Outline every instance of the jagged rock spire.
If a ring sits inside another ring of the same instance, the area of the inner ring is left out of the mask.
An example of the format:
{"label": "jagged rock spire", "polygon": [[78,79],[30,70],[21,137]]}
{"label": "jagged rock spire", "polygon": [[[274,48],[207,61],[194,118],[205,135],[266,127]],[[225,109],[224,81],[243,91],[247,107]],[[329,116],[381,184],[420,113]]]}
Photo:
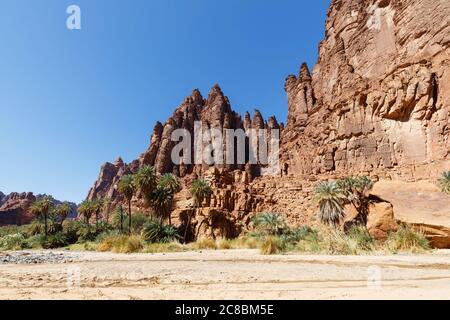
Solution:
{"label": "jagged rock spire", "polygon": [[286,79],[285,87],[288,97],[288,118],[287,127],[294,130],[303,130],[307,123],[308,115],[313,110],[315,101],[312,84],[312,78],[308,66],[304,62],[301,66],[298,78],[292,75]]}

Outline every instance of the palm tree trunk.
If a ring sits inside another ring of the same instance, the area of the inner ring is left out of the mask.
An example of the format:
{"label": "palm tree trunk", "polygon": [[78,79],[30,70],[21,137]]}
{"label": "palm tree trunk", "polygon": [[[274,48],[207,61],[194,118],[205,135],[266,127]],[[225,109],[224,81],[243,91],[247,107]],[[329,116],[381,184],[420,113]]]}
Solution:
{"label": "palm tree trunk", "polygon": [[132,222],[131,219],[131,199],[129,202],[129,235],[131,235]]}
{"label": "palm tree trunk", "polygon": [[45,213],[44,216],[45,234],[45,237],[49,236],[48,235],[48,226],[47,217],[47,213]]}
{"label": "palm tree trunk", "polygon": [[186,244],[187,241],[186,241],[188,229],[190,228],[190,225],[192,217],[192,211],[190,211],[188,215],[188,222],[187,220],[184,234],[184,243]]}

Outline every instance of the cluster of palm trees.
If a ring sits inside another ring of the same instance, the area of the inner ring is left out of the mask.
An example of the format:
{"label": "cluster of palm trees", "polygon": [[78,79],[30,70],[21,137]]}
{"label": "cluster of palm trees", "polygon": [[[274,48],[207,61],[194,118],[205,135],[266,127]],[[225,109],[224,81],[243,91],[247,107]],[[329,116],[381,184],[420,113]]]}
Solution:
{"label": "cluster of palm trees", "polygon": [[349,204],[353,206],[357,213],[356,222],[366,226],[370,203],[369,193],[373,189],[374,183],[369,177],[364,176],[362,177],[349,177],[341,180],[333,181],[325,181],[318,184],[315,193],[315,198],[319,205],[319,218],[322,223],[334,226],[338,226],[344,217],[344,207]]}
{"label": "cluster of palm trees", "polygon": [[137,173],[133,175],[126,175],[118,182],[118,190],[124,197],[128,205],[129,225],[129,229],[131,233],[131,223],[132,201],[135,196],[140,195],[144,201],[146,207],[152,209],[155,215],[160,221],[161,226],[168,218],[170,226],[172,224],[171,219],[171,214],[173,207],[175,194],[181,190],[181,185],[179,180],[173,175],[168,173],[160,177],[158,177],[153,167],[146,165],[141,167]]}
{"label": "cluster of palm trees", "polygon": [[46,238],[48,235],[48,223],[50,219],[58,219],[61,224],[69,215],[73,211],[69,203],[65,202],[55,207],[55,202],[53,198],[49,196],[45,196],[40,199],[34,202],[30,207],[30,211],[35,217],[44,221],[44,233]]}
{"label": "cluster of palm trees", "polygon": [[[101,214],[105,211],[107,212],[107,209],[109,205],[109,200],[105,198],[104,199],[100,199],[88,200],[83,201],[78,208],[78,212],[84,219],[86,224],[89,225],[92,217],[94,216],[97,224],[99,222],[101,218]],[[108,222],[108,214],[106,214],[106,219]]]}
{"label": "cluster of palm trees", "polygon": [[[158,177],[153,167],[145,165],[134,175],[127,175],[122,178],[118,184],[118,190],[124,197],[128,204],[129,228],[131,231],[131,225],[132,201],[135,196],[140,195],[144,201],[146,207],[152,209],[155,216],[162,226],[167,219],[170,227],[172,226],[171,215],[173,208],[175,194],[181,191],[181,185],[179,179],[172,174],[168,173]],[[192,216],[195,210],[202,207],[203,202],[211,195],[212,190],[208,182],[202,179],[198,179],[192,182],[190,191],[194,202],[194,210],[189,211],[186,225],[184,233],[184,241],[186,241],[187,233],[190,227]]]}

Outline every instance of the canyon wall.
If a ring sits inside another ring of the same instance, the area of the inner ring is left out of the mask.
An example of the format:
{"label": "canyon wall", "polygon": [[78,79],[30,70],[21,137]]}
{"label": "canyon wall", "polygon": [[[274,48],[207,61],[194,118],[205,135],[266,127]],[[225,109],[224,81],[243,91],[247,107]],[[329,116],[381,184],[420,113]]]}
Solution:
{"label": "canyon wall", "polygon": [[[286,126],[279,124],[273,116],[266,122],[257,110],[252,118],[247,113],[243,118],[231,110],[230,103],[217,85],[205,100],[196,89],[164,124],[156,123],[148,150],[138,159],[127,165],[121,159],[104,165],[97,180],[87,198],[110,197],[116,205],[123,201],[115,188],[122,175],[135,172],[144,164],[153,165],[159,173],[172,172],[183,178],[185,186],[196,177],[203,176],[214,186],[214,195],[204,203],[204,208],[194,219],[192,234],[232,236],[249,224],[251,215],[264,211],[282,212],[292,224],[313,223],[316,209],[313,199],[314,188],[320,180],[333,179],[350,175],[368,174],[375,180],[398,181],[413,183],[422,180],[435,181],[444,170],[450,170],[450,1],[444,0],[333,0],[328,13],[325,38],[319,46],[319,60],[311,72],[306,64],[301,65],[298,75],[289,76],[285,83],[289,110]],[[247,129],[252,128],[280,128],[282,137],[280,154],[281,164],[279,174],[274,177],[259,176],[257,168],[248,165],[242,166],[173,165],[169,158],[174,144],[169,137],[175,128],[184,128],[192,132],[195,119],[215,128]],[[183,224],[192,205],[188,190],[184,189],[177,197],[177,208],[172,215]],[[441,193],[442,206],[450,208],[450,199]],[[138,198],[133,201],[136,210],[142,207]]]}
{"label": "canyon wall", "polygon": [[[285,86],[289,101],[289,116],[284,136],[282,157],[291,174],[315,174],[333,171],[347,173],[366,173],[393,176],[397,174],[413,177],[436,176],[449,166],[450,148],[449,127],[450,99],[450,2],[446,0],[422,0],[342,1],[334,0],[328,13],[325,39],[320,45],[318,62],[310,73],[306,65],[302,66],[298,77],[289,76]],[[416,165],[424,170],[415,172]]]}

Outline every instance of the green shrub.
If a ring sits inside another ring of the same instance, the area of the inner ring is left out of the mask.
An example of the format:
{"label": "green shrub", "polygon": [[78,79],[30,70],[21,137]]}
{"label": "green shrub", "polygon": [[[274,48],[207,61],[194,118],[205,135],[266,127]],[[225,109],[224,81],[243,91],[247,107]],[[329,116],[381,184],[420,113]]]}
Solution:
{"label": "green shrub", "polygon": [[[131,218],[132,230],[133,233],[139,234],[141,233],[144,226],[150,219],[150,217],[143,213],[134,213]],[[128,218],[127,216],[126,222],[126,226],[128,226]]]}
{"label": "green shrub", "polygon": [[155,243],[159,242],[160,239],[163,232],[163,228],[159,222],[160,221],[153,220],[149,220],[144,226],[142,232],[142,236],[144,240],[148,243]]}
{"label": "green shrub", "polygon": [[20,233],[15,233],[17,234],[8,234],[0,238],[0,250],[20,250],[24,249],[28,247],[24,235]]}
{"label": "green shrub", "polygon": [[97,235],[96,239],[95,240],[96,243],[100,243],[104,240],[108,238],[119,236],[121,235],[120,231],[118,230],[113,230],[115,229],[111,230],[105,231]]}
{"label": "green shrub", "polygon": [[359,250],[367,251],[371,251],[375,249],[375,241],[368,231],[367,228],[360,226],[353,226],[348,230],[347,234],[349,238],[354,240]]}
{"label": "green shrub", "polygon": [[317,234],[317,230],[315,230],[307,226],[303,226],[293,229],[289,229],[284,232],[279,238],[283,245],[287,249],[293,249],[300,241],[305,239],[307,237],[312,234]]}
{"label": "green shrub", "polygon": [[386,246],[390,251],[394,253],[401,252],[406,252],[419,253],[430,249],[430,244],[426,237],[425,237],[423,233],[415,231],[410,226],[402,225],[397,231],[390,234],[387,239]]}
{"label": "green shrub", "polygon": [[[132,213],[131,220],[132,229],[132,233],[139,234],[141,233],[146,223],[153,219],[145,213],[137,212],[136,213]],[[121,220],[121,216],[123,220],[123,227],[123,231],[127,233],[129,232],[129,218],[127,213],[123,211],[117,210],[116,211],[113,217],[112,225],[115,230],[120,230]]]}
{"label": "green shrub", "polygon": [[283,232],[286,227],[286,224],[283,217],[277,213],[263,213],[258,215],[253,218],[253,222],[256,230],[265,234],[274,235],[279,235]]}
{"label": "green shrub", "polygon": [[62,227],[61,223],[58,222],[55,217],[52,217],[48,220],[47,224],[48,228],[48,234],[56,234],[61,232],[62,231]]}
{"label": "green shrub", "polygon": [[67,240],[66,235],[62,232],[57,232],[57,233],[49,235],[48,237],[42,237],[40,238],[42,242],[42,248],[47,249],[52,249],[64,247],[68,245],[69,244]]}
{"label": "green shrub", "polygon": [[24,226],[2,226],[4,227],[0,227],[0,238],[1,238],[8,235],[21,234],[25,235],[26,233],[26,228],[25,230]]}
{"label": "green shrub", "polygon": [[34,219],[30,224],[26,226],[26,234],[31,237],[32,236],[41,235],[39,234],[44,234],[44,225],[40,220]]}
{"label": "green shrub", "polygon": [[44,240],[43,240],[45,236],[43,235],[37,234],[39,235],[36,235],[26,238],[26,240],[25,240],[27,244],[26,246],[31,249],[41,249],[43,244]]}
{"label": "green shrub", "polygon": [[83,222],[77,227],[77,238],[78,238],[77,242],[81,243],[86,242],[91,242],[95,241],[98,236],[104,232],[106,232],[112,230],[110,225],[105,222],[101,222],[91,225],[90,225]]}
{"label": "green shrub", "polygon": [[303,239],[298,242],[295,248],[296,251],[311,253],[319,253],[323,251],[322,240],[318,232],[314,232],[316,233],[311,233],[308,235]]}
{"label": "green shrub", "polygon": [[179,230],[175,227],[174,226],[166,225],[167,226],[163,226],[159,240],[159,242],[164,243],[169,243],[179,241],[181,240],[181,235],[179,234]]}
{"label": "green shrub", "polygon": [[160,222],[156,220],[149,220],[144,224],[142,231],[142,236],[144,240],[148,243],[168,243],[178,241],[181,239],[178,229],[173,226],[165,225],[167,226],[161,226]]}
{"label": "green shrub", "polygon": [[73,244],[77,242],[78,241],[79,233],[78,235],[80,228],[85,227],[85,223],[81,221],[71,220],[67,220],[63,222],[62,227],[63,233],[65,234],[67,241],[69,244]]}

